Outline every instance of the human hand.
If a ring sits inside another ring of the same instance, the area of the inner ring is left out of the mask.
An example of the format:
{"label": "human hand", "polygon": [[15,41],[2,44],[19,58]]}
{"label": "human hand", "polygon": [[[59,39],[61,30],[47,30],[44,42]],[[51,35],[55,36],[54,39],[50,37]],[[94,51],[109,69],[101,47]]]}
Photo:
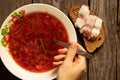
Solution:
{"label": "human hand", "polygon": [[85,57],[84,57],[80,55],[76,55],[76,52],[78,47],[83,50],[86,51],[77,43],[75,43],[71,42],[70,45],[69,49],[66,48],[60,49],[57,51],[61,54],[54,57],[55,62],[52,63],[55,65],[60,65],[59,69],[58,70],[58,75],[57,73],[58,80],[78,80],[82,74],[86,71],[86,61]]}

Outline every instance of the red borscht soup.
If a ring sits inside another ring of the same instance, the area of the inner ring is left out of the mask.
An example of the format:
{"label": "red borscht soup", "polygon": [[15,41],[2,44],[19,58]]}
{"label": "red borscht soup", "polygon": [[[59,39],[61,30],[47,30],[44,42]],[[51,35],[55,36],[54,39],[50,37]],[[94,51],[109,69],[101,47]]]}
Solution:
{"label": "red borscht soup", "polygon": [[11,55],[17,64],[21,66],[23,68],[29,71],[34,72],[45,72],[51,70],[55,68],[52,63],[53,61],[53,57],[58,54],[58,49],[63,47],[56,44],[53,39],[54,38],[61,40],[68,43],[68,35],[66,29],[65,29],[63,24],[55,17],[47,13],[37,12],[33,13],[31,13],[26,15],[22,18],[17,20],[10,28],[10,33],[8,34],[9,38],[7,41],[8,47]]}

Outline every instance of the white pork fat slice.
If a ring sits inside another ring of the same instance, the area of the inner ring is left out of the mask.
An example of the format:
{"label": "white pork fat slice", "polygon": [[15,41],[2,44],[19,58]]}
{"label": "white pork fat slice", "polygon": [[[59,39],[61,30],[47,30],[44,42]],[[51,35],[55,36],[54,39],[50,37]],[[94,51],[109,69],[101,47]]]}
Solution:
{"label": "white pork fat slice", "polygon": [[89,15],[89,16],[86,23],[88,25],[91,27],[93,27],[95,24],[95,22],[97,18],[97,16],[93,15]]}
{"label": "white pork fat slice", "polygon": [[100,30],[99,30],[95,28],[92,29],[92,33],[91,37],[96,37],[100,34]]}
{"label": "white pork fat slice", "polygon": [[82,33],[84,37],[89,37],[91,34],[91,29],[89,27],[85,26],[83,28],[79,29],[80,31],[80,33]]}
{"label": "white pork fat slice", "polygon": [[85,25],[85,21],[83,19],[79,18],[77,18],[75,23],[75,27],[81,28]]}
{"label": "white pork fat slice", "polygon": [[79,15],[83,17],[83,18],[87,18],[89,16],[90,12],[89,7],[85,5],[82,5],[79,11]]}
{"label": "white pork fat slice", "polygon": [[98,17],[97,18],[94,25],[95,27],[101,29],[102,25],[102,19]]}

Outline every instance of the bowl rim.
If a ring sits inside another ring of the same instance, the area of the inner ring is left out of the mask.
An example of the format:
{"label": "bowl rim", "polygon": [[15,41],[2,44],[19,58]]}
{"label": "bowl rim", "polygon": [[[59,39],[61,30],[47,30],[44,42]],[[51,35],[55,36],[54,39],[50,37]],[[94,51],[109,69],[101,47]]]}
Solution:
{"label": "bowl rim", "polygon": [[[34,77],[37,77],[33,79],[39,80],[38,79],[37,75],[38,76],[39,74],[39,76],[42,75],[43,75],[44,76],[40,79],[44,79],[43,78],[44,77],[46,77],[48,78],[43,80],[47,80],[51,79],[49,80],[56,78],[57,76],[56,74],[57,68],[54,69],[44,73],[36,73],[30,72],[22,68],[16,63],[15,62],[11,56],[8,52],[7,49],[2,46],[0,42],[0,52],[3,52],[1,53],[0,54],[1,60],[5,66],[8,70],[9,71],[14,75],[19,78],[22,79],[28,79],[29,76],[34,75]],[[67,21],[68,24],[66,25],[70,24],[68,25],[72,26],[71,28],[73,32],[71,33],[68,34],[70,41],[71,40],[75,42],[77,42],[77,38],[76,33],[74,27],[72,23],[69,19],[62,11],[55,7],[47,4],[39,3],[36,3],[32,4],[28,4],[20,7],[11,12],[11,14],[9,14],[7,18],[6,18],[1,26],[0,31],[0,33],[1,33],[1,30],[11,18],[11,15],[15,12],[17,12],[22,9],[26,9],[26,11],[28,7],[29,9],[32,5],[32,7],[38,6],[36,7],[41,7],[41,6],[50,9],[48,8],[56,10],[57,14],[59,14],[65,17],[66,20],[64,21]],[[2,35],[0,34],[0,41],[2,39]],[[17,74],[16,75],[16,71],[13,70],[16,70],[15,68],[17,68],[18,70],[17,69]],[[51,13],[49,14],[51,14],[57,18],[59,18]],[[14,69],[10,68],[12,67],[8,67],[10,66],[14,67]],[[29,11],[33,12],[35,11],[32,11],[32,9]],[[26,74],[25,76],[26,73],[28,76],[26,77],[25,78]],[[10,65],[13,64],[13,61],[15,65]],[[52,76],[52,77],[48,75],[51,74]],[[3,54],[3,53],[7,53],[8,54]],[[69,36],[69,34],[71,34],[71,36]],[[25,72],[25,75],[24,73],[22,72]],[[32,75],[29,75],[30,73]],[[59,20],[61,21],[60,18]],[[68,28],[67,31],[68,33]],[[22,76],[20,75],[23,74]],[[23,71],[21,71],[22,69]],[[31,80],[33,80],[32,78]]]}

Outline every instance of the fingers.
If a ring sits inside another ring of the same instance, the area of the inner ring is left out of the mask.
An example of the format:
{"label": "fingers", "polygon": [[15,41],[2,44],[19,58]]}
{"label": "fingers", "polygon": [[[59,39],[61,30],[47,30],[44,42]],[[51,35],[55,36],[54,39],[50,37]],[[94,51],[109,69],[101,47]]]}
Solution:
{"label": "fingers", "polygon": [[70,59],[72,63],[73,59],[76,59],[74,61],[78,63],[82,62],[81,61],[86,63],[86,58],[84,56],[78,55],[77,56],[79,57],[75,57],[75,56],[77,49],[78,48],[79,48],[84,51],[86,51],[80,44],[76,43],[70,42],[71,46],[69,48],[66,58],[68,58],[69,61]]}
{"label": "fingers", "polygon": [[57,61],[63,60],[66,56],[67,55],[58,55],[54,57],[54,60]]}
{"label": "fingers", "polygon": [[78,55],[77,56],[75,59],[76,64],[77,63],[86,62],[86,58],[84,56]]}
{"label": "fingers", "polygon": [[64,49],[60,49],[57,51],[61,54],[66,54],[68,50],[67,48],[62,48]]}
{"label": "fingers", "polygon": [[62,64],[66,56],[66,54],[68,50],[67,48],[62,48],[64,49],[59,49],[58,51],[60,54],[56,56],[54,56],[54,60],[53,65],[57,66]]}
{"label": "fingers", "polygon": [[[80,60],[85,61],[86,61],[86,58],[84,56],[78,55],[77,56],[75,59],[75,62],[80,63],[82,61]],[[79,46],[77,47],[84,51],[86,52],[86,51],[81,45],[77,43],[76,45]]]}
{"label": "fingers", "polygon": [[58,62],[53,62],[53,65],[58,66],[62,64],[63,62],[64,61],[60,61]]}
{"label": "fingers", "polygon": [[70,44],[71,44],[69,48],[64,62],[66,63],[70,63],[68,64],[72,63],[76,53],[77,49],[77,47],[75,43],[71,42]]}
{"label": "fingers", "polygon": [[[54,60],[53,65],[61,65],[63,62],[64,61],[64,63],[70,63],[68,64],[73,63],[73,60],[78,63],[82,62],[80,61],[85,62],[86,61],[85,57],[84,57],[80,55],[76,55],[79,57],[75,57],[76,52],[78,47],[82,50],[85,51],[85,49],[80,45],[78,43],[70,42],[70,46],[68,50],[67,48],[59,49],[58,51],[60,54],[54,57]],[[66,55],[66,53],[67,53],[67,54]],[[64,60],[64,59],[65,59],[66,60]]]}
{"label": "fingers", "polygon": [[81,62],[86,62],[86,58],[84,56],[78,55],[78,61]]}
{"label": "fingers", "polygon": [[[76,63],[86,62],[86,58],[84,56],[78,55],[77,54],[77,58],[75,60]],[[86,51],[81,45],[77,43],[78,48],[79,48],[84,51]]]}
{"label": "fingers", "polygon": [[86,58],[82,56],[79,55],[78,57],[78,61],[80,65],[79,65],[81,68],[81,70],[86,71],[86,66],[87,68],[86,63]]}
{"label": "fingers", "polygon": [[68,50],[67,48],[62,48],[64,49],[59,49],[58,51],[60,54],[56,56],[54,56],[54,60],[57,61],[63,60],[66,56],[66,54]]}
{"label": "fingers", "polygon": [[66,56],[67,55],[58,55],[54,57],[54,60],[53,65],[57,66],[62,64]]}
{"label": "fingers", "polygon": [[53,65],[57,66],[62,64],[66,56],[67,55],[58,55],[54,57],[54,60]]}

